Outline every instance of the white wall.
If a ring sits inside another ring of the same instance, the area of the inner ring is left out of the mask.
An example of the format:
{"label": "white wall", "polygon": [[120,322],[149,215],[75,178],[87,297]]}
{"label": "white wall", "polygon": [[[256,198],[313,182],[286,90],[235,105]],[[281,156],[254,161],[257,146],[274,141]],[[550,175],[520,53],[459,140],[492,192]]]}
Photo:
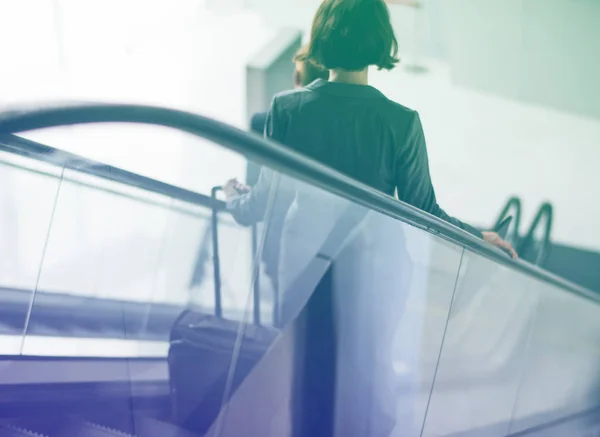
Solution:
{"label": "white wall", "polygon": [[598,24],[600,17],[600,3],[589,0],[508,0],[500,2],[492,0],[450,0],[443,3],[446,22],[449,60],[452,66],[454,79],[461,85],[529,102],[542,104],[566,111],[600,118],[600,87],[597,80],[600,75],[600,31]]}

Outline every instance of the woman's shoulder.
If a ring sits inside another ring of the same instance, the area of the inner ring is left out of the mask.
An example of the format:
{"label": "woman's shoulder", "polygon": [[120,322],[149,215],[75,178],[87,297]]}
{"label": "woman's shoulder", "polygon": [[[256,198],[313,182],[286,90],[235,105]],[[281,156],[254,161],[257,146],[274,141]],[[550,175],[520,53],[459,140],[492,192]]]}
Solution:
{"label": "woman's shoulder", "polygon": [[385,96],[382,100],[382,105],[386,111],[388,113],[393,116],[406,118],[411,119],[417,115],[417,111],[413,109],[403,105]]}
{"label": "woman's shoulder", "polygon": [[299,88],[281,92],[275,95],[272,101],[271,111],[277,113],[273,115],[295,114],[311,102],[318,100],[318,96],[314,95],[308,88]]}
{"label": "woman's shoulder", "polygon": [[307,96],[311,94],[311,90],[307,88],[298,88],[294,89],[283,91],[276,94],[273,100],[280,104],[284,104],[290,102],[295,102],[299,101],[303,99]]}
{"label": "woman's shoulder", "polygon": [[392,126],[397,130],[404,132],[405,134],[409,134],[412,130],[419,118],[418,112],[415,110],[399,103],[386,97],[384,98],[379,106],[379,111],[380,117],[384,119],[386,123]]}

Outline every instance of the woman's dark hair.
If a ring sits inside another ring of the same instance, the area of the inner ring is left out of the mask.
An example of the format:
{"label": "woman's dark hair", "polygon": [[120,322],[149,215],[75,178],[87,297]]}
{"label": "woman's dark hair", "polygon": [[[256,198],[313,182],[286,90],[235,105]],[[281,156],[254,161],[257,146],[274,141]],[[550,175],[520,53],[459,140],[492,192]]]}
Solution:
{"label": "woman's dark hair", "polygon": [[398,44],[390,20],[389,12],[384,0],[324,0],[320,6],[313,20],[310,41],[307,52],[301,60],[311,62],[328,70],[339,69],[350,71],[359,71],[371,65],[375,65],[380,69],[392,69],[399,60],[397,56],[398,52]]}

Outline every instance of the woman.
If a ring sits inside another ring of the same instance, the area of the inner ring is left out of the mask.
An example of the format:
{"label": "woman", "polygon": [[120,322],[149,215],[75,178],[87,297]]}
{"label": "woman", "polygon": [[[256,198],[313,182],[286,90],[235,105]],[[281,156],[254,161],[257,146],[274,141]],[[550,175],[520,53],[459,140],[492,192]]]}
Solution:
{"label": "woman", "polygon": [[[406,435],[412,435],[408,428],[398,423],[391,352],[396,325],[402,316],[411,270],[410,257],[406,254],[402,225],[381,214],[364,214],[364,208],[348,208],[348,202],[264,169],[257,184],[251,189],[232,180],[223,185],[230,209],[238,223],[247,224],[262,220],[268,210],[273,217],[285,217],[281,238],[280,287],[284,291],[282,318],[284,325],[298,316],[298,309],[306,305],[295,326],[293,436],[331,435],[379,437],[390,435],[394,427],[402,426]],[[324,0],[314,18],[308,50],[301,60],[329,70],[329,81],[318,79],[304,88],[277,95],[272,102],[265,129],[267,137],[374,188],[419,208],[516,255],[513,248],[492,231],[482,233],[445,213],[437,203],[429,172],[425,139],[419,116],[415,111],[391,101],[367,83],[369,66],[390,70],[398,63],[397,46],[387,7],[383,0]],[[359,229],[352,241],[339,251],[339,243],[351,229]],[[325,246],[336,247],[331,256],[323,256]],[[267,236],[264,245],[280,244]],[[330,239],[337,234],[341,237],[334,246]],[[333,270],[329,266],[325,260],[333,260]]]}
{"label": "woman", "polygon": [[[304,88],[280,94],[273,100],[265,128],[266,137],[285,145],[389,195],[397,194],[399,199],[448,222],[510,253],[512,257],[517,258],[515,250],[495,232],[481,232],[449,215],[438,205],[430,177],[425,139],[418,113],[388,99],[379,91],[368,85],[368,70],[370,66],[391,71],[398,62],[398,45],[390,21],[388,10],[384,0],[324,0],[314,18],[308,50],[296,60],[312,63],[329,71],[329,81],[318,79]],[[238,195],[248,189],[233,179],[223,186],[234,216],[240,223],[261,221],[267,204],[269,179],[265,176],[265,181],[250,192]]]}

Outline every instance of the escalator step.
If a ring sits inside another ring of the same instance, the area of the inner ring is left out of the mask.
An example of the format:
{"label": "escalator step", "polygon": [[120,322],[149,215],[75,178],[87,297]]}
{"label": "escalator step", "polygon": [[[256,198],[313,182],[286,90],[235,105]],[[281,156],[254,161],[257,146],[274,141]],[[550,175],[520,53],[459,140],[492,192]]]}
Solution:
{"label": "escalator step", "polygon": [[151,418],[137,415],[135,419],[136,437],[198,437],[198,435],[185,430],[172,424],[164,422]]}
{"label": "escalator step", "polygon": [[5,425],[0,425],[0,437],[47,437],[46,435],[39,433],[34,432],[30,430],[13,425],[7,424],[3,424]]}
{"label": "escalator step", "polygon": [[198,437],[198,435],[181,428],[175,425],[138,414],[133,417],[133,426],[135,430],[135,435],[109,426],[102,420],[98,422],[77,417],[71,416],[34,417],[15,419],[0,424],[0,437]]}
{"label": "escalator step", "polygon": [[29,434],[25,434],[22,436],[41,437],[135,437],[125,432],[88,421],[73,417],[61,417],[46,417],[40,418],[22,419],[20,423],[13,425],[11,429],[26,430],[33,429],[36,431]]}
{"label": "escalator step", "polygon": [[90,422],[71,419],[69,425],[68,433],[62,434],[55,437],[129,437],[135,437],[130,434],[114,429]]}

